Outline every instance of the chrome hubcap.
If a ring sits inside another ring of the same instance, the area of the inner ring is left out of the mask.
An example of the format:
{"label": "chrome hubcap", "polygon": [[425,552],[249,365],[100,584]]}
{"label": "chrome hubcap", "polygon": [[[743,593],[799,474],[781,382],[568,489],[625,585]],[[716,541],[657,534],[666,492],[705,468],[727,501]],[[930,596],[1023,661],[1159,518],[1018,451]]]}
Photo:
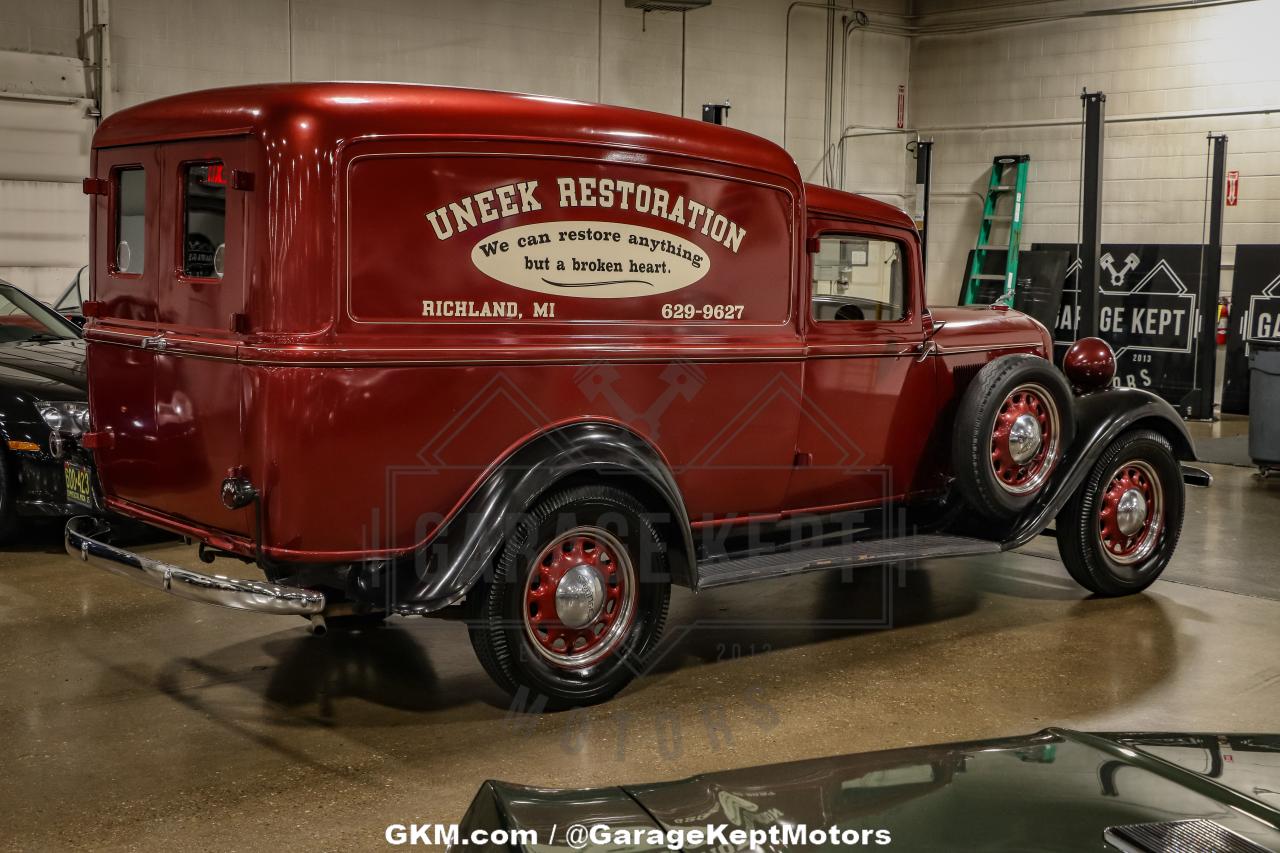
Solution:
{"label": "chrome hubcap", "polygon": [[1059,456],[1059,417],[1052,395],[1041,385],[1030,383],[1014,388],[1004,400],[993,424],[990,449],[992,470],[999,486],[1009,494],[1024,495],[1037,491],[1052,473]]}
{"label": "chrome hubcap", "polygon": [[1098,537],[1102,548],[1110,560],[1119,565],[1135,565],[1145,560],[1158,548],[1163,532],[1163,487],[1153,467],[1146,461],[1132,460],[1117,467],[1102,492],[1098,510]]}
{"label": "chrome hubcap", "polygon": [[1022,414],[1016,418],[1010,429],[1009,436],[1009,442],[1011,455],[1015,463],[1019,465],[1025,464],[1034,457],[1041,447],[1041,427],[1037,419],[1032,414]]}
{"label": "chrome hubcap", "polygon": [[596,620],[604,604],[604,593],[603,584],[599,573],[587,565],[578,565],[565,573],[556,588],[555,595],[556,612],[561,623],[568,628],[577,629],[585,627]]}
{"label": "chrome hubcap", "polygon": [[1116,521],[1117,527],[1124,536],[1132,536],[1142,528],[1146,521],[1148,511],[1146,499],[1138,489],[1130,488],[1122,494],[1117,503]]}
{"label": "chrome hubcap", "polygon": [[597,663],[615,652],[625,640],[635,617],[638,598],[638,585],[630,554],[618,538],[603,528],[583,525],[559,535],[548,544],[531,567],[524,591],[524,629],[533,650],[555,666],[580,670]]}

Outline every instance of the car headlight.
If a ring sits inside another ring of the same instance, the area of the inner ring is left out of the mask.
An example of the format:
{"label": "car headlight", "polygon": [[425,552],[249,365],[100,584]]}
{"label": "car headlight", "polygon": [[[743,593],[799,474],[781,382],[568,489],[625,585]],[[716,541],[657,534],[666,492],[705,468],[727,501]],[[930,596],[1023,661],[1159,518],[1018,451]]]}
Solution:
{"label": "car headlight", "polygon": [[51,431],[77,436],[90,430],[89,405],[85,402],[57,402],[37,401],[34,405],[44,421]]}

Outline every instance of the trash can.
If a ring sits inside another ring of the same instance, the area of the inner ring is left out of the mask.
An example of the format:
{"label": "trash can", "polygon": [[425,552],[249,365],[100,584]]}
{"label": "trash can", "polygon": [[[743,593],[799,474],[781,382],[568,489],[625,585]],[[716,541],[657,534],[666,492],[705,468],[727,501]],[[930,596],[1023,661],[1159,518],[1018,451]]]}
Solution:
{"label": "trash can", "polygon": [[1261,467],[1280,467],[1280,339],[1249,339],[1250,353],[1250,391],[1249,454],[1251,459]]}

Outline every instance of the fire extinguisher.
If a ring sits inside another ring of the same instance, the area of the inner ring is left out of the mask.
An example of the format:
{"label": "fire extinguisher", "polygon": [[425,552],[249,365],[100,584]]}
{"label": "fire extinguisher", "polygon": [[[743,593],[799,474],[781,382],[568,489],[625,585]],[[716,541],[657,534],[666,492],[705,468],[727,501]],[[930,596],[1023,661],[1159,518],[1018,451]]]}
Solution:
{"label": "fire extinguisher", "polygon": [[1216,344],[1222,345],[1226,344],[1230,309],[1229,297],[1220,297],[1218,307],[1216,334]]}

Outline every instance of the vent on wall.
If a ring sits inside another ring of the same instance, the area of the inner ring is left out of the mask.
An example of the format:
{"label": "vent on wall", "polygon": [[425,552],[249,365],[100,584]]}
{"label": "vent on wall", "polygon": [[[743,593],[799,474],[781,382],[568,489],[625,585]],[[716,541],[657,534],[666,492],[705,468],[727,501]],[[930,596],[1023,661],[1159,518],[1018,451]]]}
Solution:
{"label": "vent on wall", "polygon": [[645,12],[683,12],[710,6],[711,0],[624,0],[627,8],[639,9]]}

